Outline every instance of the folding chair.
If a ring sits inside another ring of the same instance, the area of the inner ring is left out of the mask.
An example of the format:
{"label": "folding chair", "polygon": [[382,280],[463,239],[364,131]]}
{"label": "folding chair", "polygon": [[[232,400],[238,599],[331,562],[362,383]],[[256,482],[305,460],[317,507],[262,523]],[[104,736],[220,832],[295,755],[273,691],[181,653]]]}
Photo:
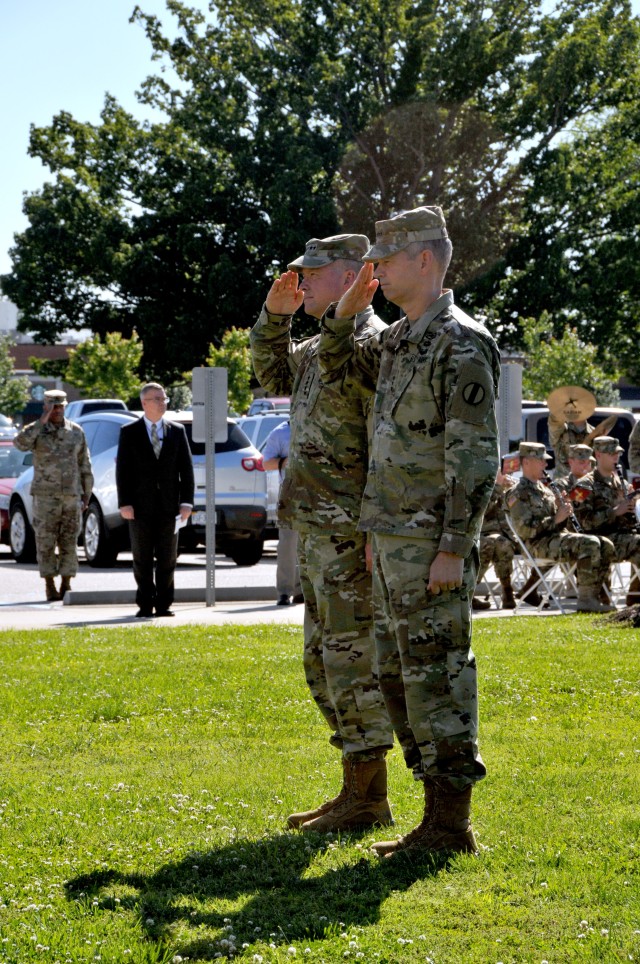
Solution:
{"label": "folding chair", "polygon": [[[537,590],[542,600],[536,609],[549,608],[553,605],[562,615],[568,612],[561,599],[570,591],[577,595],[576,564],[562,561],[533,556],[523,540],[519,536],[508,513],[507,520],[520,553],[514,557],[514,578],[523,583],[533,574],[535,581],[530,588],[531,592]],[[529,604],[517,598],[516,610]]]}
{"label": "folding chair", "polygon": [[614,563],[611,567],[610,574],[610,586],[605,587],[610,601],[612,605],[616,606],[621,603],[626,604],[626,598],[629,591],[629,587],[633,579],[640,576],[640,568],[630,561]]}

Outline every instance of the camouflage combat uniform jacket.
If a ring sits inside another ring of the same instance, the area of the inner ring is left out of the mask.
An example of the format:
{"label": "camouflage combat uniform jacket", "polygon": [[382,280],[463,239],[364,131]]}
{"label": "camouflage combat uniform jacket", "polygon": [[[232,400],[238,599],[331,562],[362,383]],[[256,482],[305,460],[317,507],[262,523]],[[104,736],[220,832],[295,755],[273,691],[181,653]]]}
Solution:
{"label": "camouflage combat uniform jacket", "polygon": [[[251,348],[255,373],[262,387],[277,395],[291,395],[289,462],[281,488],[278,515],[279,520],[302,532],[320,529],[329,532],[349,532],[356,528],[365,481],[368,457],[368,438],[374,383],[370,380],[350,379],[344,388],[327,386],[321,382],[318,365],[319,334],[299,342],[291,339],[291,316],[271,315],[264,308],[251,333]],[[386,325],[369,308],[357,316],[356,339],[365,339],[385,329]]]}
{"label": "camouflage combat uniform jacket", "polygon": [[48,498],[73,497],[88,503],[93,486],[93,477],[90,458],[83,429],[78,425],[66,419],[59,427],[50,423],[44,424],[38,420],[25,427],[13,440],[15,446],[22,451],[32,451],[34,472],[31,492],[34,497]]}
{"label": "camouflage combat uniform jacket", "polygon": [[542,483],[522,477],[509,492],[506,498],[511,518],[518,536],[534,551],[550,538],[567,530],[567,520],[557,523],[555,519],[557,508],[556,499],[549,487]]}
{"label": "camouflage combat uniform jacket", "polygon": [[568,461],[570,447],[575,444],[585,444],[586,438],[595,427],[587,422],[583,428],[578,428],[574,422],[565,422],[549,414],[548,424],[550,448],[554,451],[555,462],[554,477],[557,478],[568,475],[570,471]]}
{"label": "camouflage combat uniform jacket", "polygon": [[510,490],[496,483],[484,514],[481,530],[481,535],[501,534],[513,542],[513,536],[506,518],[506,513],[504,501],[505,494]]}
{"label": "camouflage combat uniform jacket", "polygon": [[585,532],[608,536],[637,531],[635,514],[630,512],[615,517],[613,510],[618,503],[624,500],[632,488],[616,474],[610,477],[605,477],[596,469],[579,480],[580,498],[575,503],[575,512]]}
{"label": "camouflage combat uniform jacket", "polygon": [[320,365],[325,381],[339,384],[352,367],[364,377],[377,383],[371,456],[359,527],[364,530],[435,540],[439,549],[467,558],[478,540],[483,516],[493,489],[498,463],[495,405],[500,369],[499,351],[489,332],[454,305],[452,291],[446,290],[412,326],[405,318],[365,341],[353,339],[353,319],[334,319],[331,308],[323,320],[320,349]]}

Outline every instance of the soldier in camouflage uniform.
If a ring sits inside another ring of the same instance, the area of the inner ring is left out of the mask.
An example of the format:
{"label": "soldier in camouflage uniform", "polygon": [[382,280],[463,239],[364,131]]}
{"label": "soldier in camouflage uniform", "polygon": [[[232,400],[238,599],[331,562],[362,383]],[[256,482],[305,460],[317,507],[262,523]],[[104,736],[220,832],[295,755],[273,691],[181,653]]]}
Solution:
{"label": "soldier in camouflage uniform", "polygon": [[614,552],[612,543],[607,539],[569,531],[566,525],[573,512],[572,505],[566,497],[552,491],[543,481],[548,456],[542,444],[521,442],[519,448],[523,476],[507,496],[506,503],[517,532],[533,556],[555,560],[576,562],[578,590],[577,611],[582,612],[606,612],[614,607],[599,601],[600,590],[607,579]]}
{"label": "soldier in camouflage uniform", "polygon": [[549,444],[554,452],[555,459],[554,478],[566,477],[570,472],[568,460],[570,447],[586,443],[587,438],[595,427],[587,421],[576,422],[564,421],[551,413],[548,420],[549,438]]}
{"label": "soldier in camouflage uniform", "polygon": [[[575,501],[576,514],[584,530],[606,538],[614,544],[614,562],[631,561],[636,567],[640,566],[640,535],[635,514],[636,499],[640,493],[634,493],[628,483],[619,477],[616,468],[622,448],[614,437],[602,436],[593,440],[593,448],[596,460],[596,468],[580,480],[578,496]],[[635,578],[631,581],[626,605],[640,603],[640,586]]]}
{"label": "soldier in camouflage uniform", "polygon": [[577,444],[569,446],[567,453],[569,474],[555,479],[554,483],[561,492],[567,494],[573,490],[577,484],[578,480],[590,472],[595,462],[593,455],[593,450],[590,446],[583,444]]}
{"label": "soldier in camouflage uniform", "polygon": [[[504,494],[516,483],[513,479],[499,471],[489,503],[484,515],[480,538],[480,558],[477,584],[481,583],[489,567],[493,565],[501,584],[502,594],[502,609],[515,609],[516,605],[511,579],[513,560],[516,547],[506,517],[504,503]],[[472,602],[472,609],[490,609],[490,602],[486,604],[474,595]]]}
{"label": "soldier in camouflage uniform", "polygon": [[[357,381],[345,393],[321,384],[317,359],[318,335],[298,341],[291,338],[292,314],[304,303],[305,312],[319,319],[333,299],[337,300],[353,281],[370,242],[363,235],[340,235],[308,242],[304,252],[272,286],[251,337],[253,363],[260,385],[278,395],[291,394],[289,459],[279,498],[278,519],[298,532],[298,553],[305,608],[304,670],[311,693],[332,732],[331,743],[342,751],[343,785],[337,797],[312,810],[289,815],[288,825],[308,831],[334,831],[393,822],[387,798],[386,754],[393,742],[393,734],[377,679],[372,622],[372,580],[366,564],[366,538],[356,528],[366,472],[368,444],[368,423],[374,384]],[[368,307],[357,318],[356,338],[365,338],[386,327]]]}
{"label": "soldier in camouflage uniform", "polygon": [[[376,638],[381,683],[392,720],[407,720],[410,740],[398,733],[407,765],[425,785],[425,810],[420,825],[399,840],[380,842],[373,847],[379,856],[389,858],[404,852],[477,850],[470,822],[471,789],[486,773],[477,744],[477,667],[471,648],[471,599],[476,581],[480,525],[494,485],[498,464],[495,403],[500,367],[499,353],[490,333],[454,305],[452,292],[441,287],[453,251],[440,207],[423,207],[376,224],[376,240],[354,285],[325,316],[321,332],[320,367],[326,382],[339,385],[357,376],[377,383],[370,462],[359,527],[374,534],[377,567],[387,625],[393,626],[394,635]],[[401,320],[366,340],[354,339],[354,321],[371,300],[379,282],[386,297],[406,313]]]}
{"label": "soldier in camouflage uniform", "polygon": [[[82,428],[64,418],[64,411],[67,401],[66,392],[51,390],[44,393],[44,410],[40,419],[25,427],[12,441],[20,451],[33,451],[33,479],[31,490],[33,501],[33,519],[40,575],[45,579],[47,601],[61,600],[70,587],[70,580],[76,573],[78,564],[76,546],[83,512],[88,505],[93,485],[91,462]],[[62,578],[59,591],[55,586],[54,577],[59,574]]]}
{"label": "soldier in camouflage uniform", "polygon": [[629,459],[629,465],[632,473],[640,475],[640,421],[637,421],[631,433],[629,441],[629,451],[628,455]]}

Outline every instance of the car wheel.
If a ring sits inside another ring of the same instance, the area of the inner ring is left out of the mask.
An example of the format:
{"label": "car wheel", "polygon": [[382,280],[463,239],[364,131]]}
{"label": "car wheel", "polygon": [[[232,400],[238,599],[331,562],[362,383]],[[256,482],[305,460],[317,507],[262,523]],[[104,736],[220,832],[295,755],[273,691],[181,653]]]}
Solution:
{"label": "car wheel", "polygon": [[259,562],[263,555],[264,543],[262,539],[250,539],[252,540],[238,541],[230,545],[227,551],[228,556],[239,566],[251,566],[255,565]]}
{"label": "car wheel", "polygon": [[17,502],[12,505],[10,512],[10,524],[9,537],[11,552],[15,561],[19,563],[32,563],[36,561],[36,548],[34,531],[28,520],[24,506],[21,502]]}
{"label": "car wheel", "polygon": [[117,558],[117,549],[107,535],[105,528],[101,510],[97,503],[91,502],[84,516],[83,523],[83,541],[86,560],[91,567],[101,567],[105,568],[114,566]]}

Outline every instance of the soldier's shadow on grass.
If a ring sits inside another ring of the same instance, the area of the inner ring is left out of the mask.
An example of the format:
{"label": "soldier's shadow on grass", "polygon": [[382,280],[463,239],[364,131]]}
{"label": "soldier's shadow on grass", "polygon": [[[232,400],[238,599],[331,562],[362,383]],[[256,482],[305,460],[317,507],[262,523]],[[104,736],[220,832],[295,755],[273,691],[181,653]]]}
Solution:
{"label": "soldier's shadow on grass", "polygon": [[[320,939],[352,925],[365,926],[378,921],[382,902],[395,890],[405,889],[417,880],[434,876],[447,865],[446,858],[380,860],[363,856],[354,863],[330,867],[331,858],[321,855],[328,844],[318,835],[287,833],[256,841],[239,841],[208,852],[195,852],[174,863],[166,863],[153,874],[125,874],[107,869],[78,876],[66,883],[68,899],[108,909],[128,908],[137,912],[149,939],[162,945],[170,944],[174,952],[191,959],[212,960],[218,956],[233,956],[235,949],[260,942],[286,944]],[[184,939],[184,927],[198,931],[189,942],[176,936],[176,928]],[[348,842],[358,842],[355,835]]]}

